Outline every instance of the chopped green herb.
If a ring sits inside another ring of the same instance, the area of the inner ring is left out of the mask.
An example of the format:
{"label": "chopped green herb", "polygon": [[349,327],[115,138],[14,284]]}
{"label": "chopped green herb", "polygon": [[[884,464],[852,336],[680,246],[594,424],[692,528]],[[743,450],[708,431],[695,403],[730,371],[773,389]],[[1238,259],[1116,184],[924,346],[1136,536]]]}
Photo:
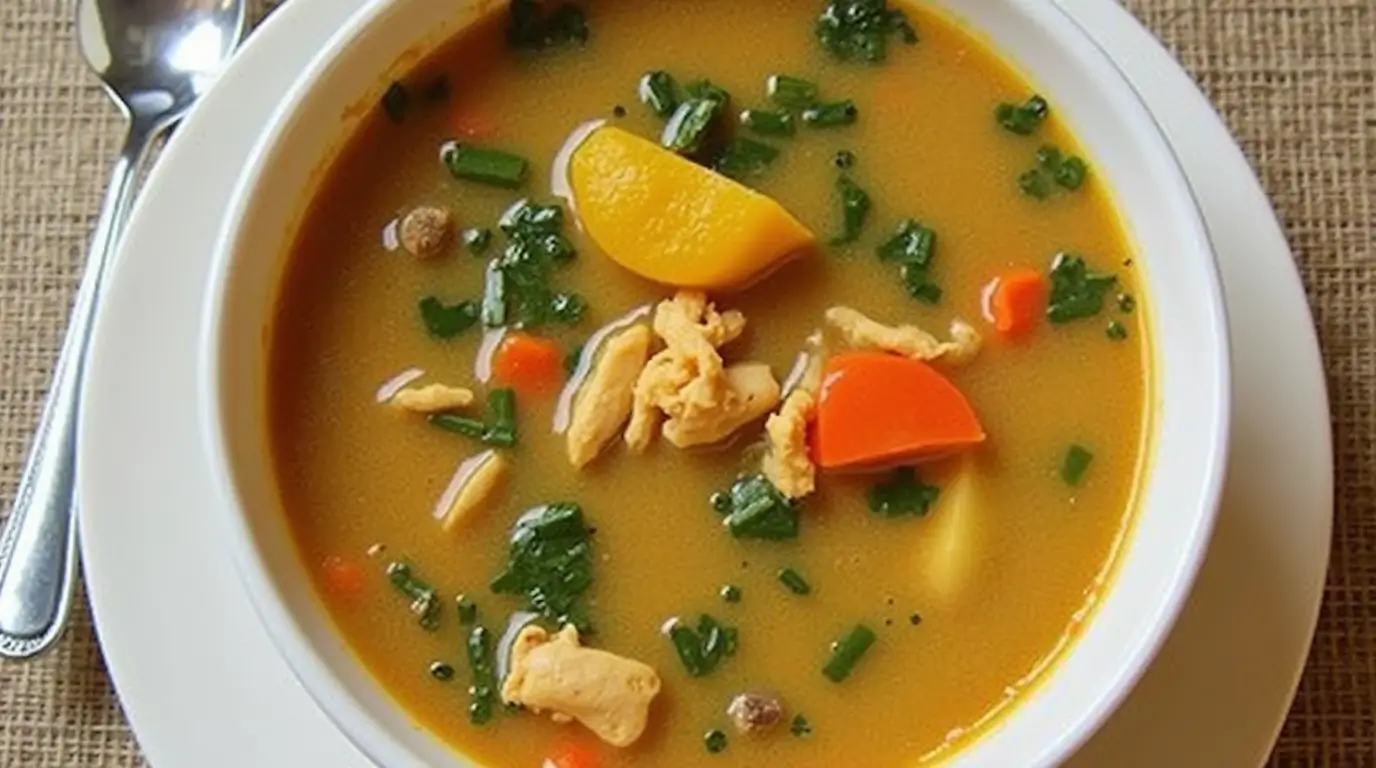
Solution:
{"label": "chopped green herb", "polygon": [[472,146],[455,141],[449,141],[441,148],[441,161],[455,179],[471,181],[493,186],[511,189],[521,186],[525,179],[529,163],[520,156],[500,150]]}
{"label": "chopped green herb", "polygon": [[723,108],[722,102],[716,100],[693,98],[681,103],[668,120],[661,137],[662,145],[681,154],[692,155],[700,151],[706,143],[707,137],[713,124]]}
{"label": "chopped green herb", "polygon": [[462,301],[453,305],[445,305],[435,296],[426,296],[419,302],[418,307],[420,315],[428,333],[435,338],[444,339],[452,338],[476,324],[479,318],[479,307],[474,301]]}
{"label": "chopped green herb", "polygon": [[1061,151],[1053,146],[1047,145],[1038,149],[1036,156],[1038,165],[1049,172],[1053,172],[1063,164],[1063,157]]}
{"label": "chopped green herb", "polygon": [[734,537],[771,540],[783,540],[796,538],[798,534],[798,511],[796,503],[785,496],[763,475],[758,474],[739,478],[727,494],[714,494],[713,508],[726,516],[723,522]]}
{"label": "chopped green herb", "polygon": [[442,682],[446,682],[452,679],[455,672],[452,666],[446,663],[439,661],[435,661],[430,664],[428,670],[429,674],[435,679]]}
{"label": "chopped green herb", "polygon": [[1088,449],[1077,444],[1069,446],[1062,465],[1061,474],[1062,480],[1068,485],[1074,486],[1079,485],[1093,460],[1093,455]]}
{"label": "chopped green herb", "polygon": [[586,301],[581,295],[570,293],[555,293],[550,298],[548,306],[548,317],[553,320],[568,325],[575,325],[580,321],[587,307]]}
{"label": "chopped green herb", "polygon": [[858,116],[858,109],[852,100],[848,100],[818,104],[804,109],[801,113],[802,122],[814,128],[836,127],[853,124]]}
{"label": "chopped green herb", "polygon": [[1136,309],[1136,299],[1131,295],[1126,293],[1122,293],[1117,296],[1116,300],[1119,311],[1125,314],[1130,314]]}
{"label": "chopped green herb", "polygon": [[740,114],[740,122],[755,133],[765,136],[793,136],[796,130],[793,115],[785,110],[746,109]]}
{"label": "chopped green herb", "polygon": [[682,664],[690,676],[701,677],[710,674],[726,658],[735,654],[737,639],[737,630],[723,625],[708,614],[701,614],[696,629],[677,619],[672,620],[668,630],[668,635]]}
{"label": "chopped green herb", "polygon": [[387,565],[386,574],[390,583],[401,593],[411,601],[409,606],[412,613],[416,615],[420,626],[427,631],[434,631],[439,627],[440,604],[436,590],[428,584],[414,575],[410,566],[397,560]]}
{"label": "chopped green herb", "polygon": [[660,69],[646,73],[640,80],[638,87],[638,94],[641,102],[647,105],[658,116],[666,118],[673,114],[679,103],[676,83],[670,74]]}
{"label": "chopped green herb", "polygon": [[1068,190],[1075,190],[1081,187],[1088,173],[1087,164],[1077,156],[1070,156],[1063,161],[1053,173],[1053,177],[1057,184]]}
{"label": "chopped green herb", "polygon": [[410,93],[404,85],[399,82],[392,82],[383,94],[380,100],[380,104],[390,121],[394,123],[400,123],[404,121],[408,113],[411,101]]}
{"label": "chopped green herb", "polygon": [[1050,194],[1050,187],[1045,175],[1041,170],[1033,168],[1023,173],[1018,177],[1018,187],[1024,195],[1039,200],[1045,199]]}
{"label": "chopped green herb", "polygon": [[738,136],[729,143],[714,165],[716,171],[735,180],[742,181],[762,174],[777,157],[780,151],[772,146],[749,138]]}
{"label": "chopped green herb", "polygon": [[742,590],[737,586],[728,584],[722,587],[720,591],[720,595],[723,600],[728,603],[738,603],[742,596]]}
{"label": "chopped green herb", "polygon": [[591,532],[585,523],[580,505],[568,502],[559,502],[532,508],[518,518],[511,534],[507,565],[492,581],[490,587],[494,593],[525,596],[528,607],[556,624],[571,623],[585,633],[591,630],[581,599],[592,582]]}
{"label": "chopped green herb", "polygon": [[516,443],[517,431],[515,391],[508,388],[499,388],[488,392],[486,407],[486,427],[481,439],[485,444],[496,447],[511,447]]}
{"label": "chopped green herb", "polygon": [[841,61],[856,60],[872,64],[885,61],[889,36],[897,34],[905,44],[915,44],[918,38],[915,30],[902,11],[890,8],[886,0],[831,0],[821,14],[815,26],[815,34],[825,49]]}
{"label": "chopped green herb", "polygon": [[581,344],[572,349],[566,354],[563,362],[563,366],[567,374],[571,376],[577,371],[585,346]]}
{"label": "chopped green herb", "polygon": [[467,636],[466,653],[471,674],[470,701],[468,710],[470,722],[476,725],[484,724],[490,721],[494,713],[498,694],[498,684],[494,661],[494,645],[490,632],[484,627],[479,625],[472,628]]}
{"label": "chopped green herb", "polygon": [[501,255],[489,263],[482,311],[483,323],[489,327],[512,325],[530,328],[553,322],[576,324],[586,309],[585,301],[577,295],[553,292],[549,285],[555,266],[573,259],[576,253],[573,245],[563,233],[564,215],[559,205],[541,205],[524,198],[513,205],[502,215],[499,225],[508,242]]}
{"label": "chopped green herb", "polygon": [[790,568],[784,568],[779,571],[777,575],[779,581],[790,591],[796,595],[807,595],[811,593],[811,589],[810,585],[802,575],[794,569]]}
{"label": "chopped green herb", "polygon": [[1048,101],[1038,95],[1033,95],[1021,104],[1001,103],[995,108],[995,120],[1005,129],[1018,135],[1031,135],[1043,123],[1050,113]]}
{"label": "chopped green herb", "polygon": [[896,469],[890,478],[882,483],[872,486],[867,493],[868,504],[871,511],[884,517],[894,518],[906,516],[922,517],[926,515],[939,497],[939,488],[921,482],[911,467]]}
{"label": "chopped green herb", "polygon": [[942,294],[941,288],[930,280],[929,272],[936,244],[936,232],[911,218],[900,223],[892,236],[877,248],[877,254],[882,261],[900,264],[900,275],[909,294],[914,298],[929,304],[938,304]]}
{"label": "chopped green herb", "polygon": [[840,150],[835,155],[833,159],[833,163],[839,170],[848,170],[854,167],[857,161],[856,155],[852,152],[848,150]]}
{"label": "chopped green herb", "polygon": [[829,241],[834,246],[843,245],[855,242],[859,237],[872,206],[871,198],[862,188],[847,176],[843,175],[838,179],[836,186],[841,199],[843,218],[842,232]]}
{"label": "chopped green herb", "polygon": [[1050,274],[1052,283],[1047,313],[1048,318],[1052,323],[1061,324],[1077,319],[1095,316],[1101,311],[1105,296],[1116,285],[1116,277],[1110,274],[1101,275],[1090,272],[1083,258],[1062,252],[1053,262]]}
{"label": "chopped green herb", "polygon": [[856,664],[877,639],[876,634],[864,624],[856,624],[844,638],[833,644],[829,659],[822,669],[823,675],[833,682],[841,682],[851,674]]}
{"label": "chopped green herb", "polygon": [[541,13],[541,3],[536,0],[512,0],[510,4],[510,16],[507,31],[508,42],[513,48],[537,51],[572,42],[585,43],[589,37],[589,30],[584,12],[580,7],[571,3],[563,3],[547,16]]}
{"label": "chopped green herb", "polygon": [[818,93],[818,87],[813,83],[801,78],[780,74],[776,74],[768,77],[766,81],[766,95],[769,100],[782,107],[790,109],[801,109],[812,105],[816,100]]}
{"label": "chopped green herb", "polygon": [[1125,325],[1118,321],[1114,320],[1109,323],[1106,329],[1106,334],[1108,338],[1114,341],[1122,341],[1127,339],[1129,335],[1128,331]]}
{"label": "chopped green herb", "polygon": [[430,414],[427,419],[430,424],[440,429],[475,439],[482,439],[486,431],[486,426],[482,421],[474,418],[445,413]]}
{"label": "chopped green herb", "polygon": [[701,78],[690,82],[683,88],[690,98],[714,101],[724,106],[730,102],[730,95],[727,91],[705,78]]}
{"label": "chopped green herb", "polygon": [[476,602],[471,598],[466,595],[459,595],[456,601],[457,605],[457,611],[460,623],[464,626],[472,626],[477,622],[478,616],[478,607]]}
{"label": "chopped green herb", "polygon": [[490,247],[493,237],[492,230],[485,228],[466,228],[461,234],[461,241],[470,253],[477,255],[483,255]]}
{"label": "chopped green herb", "polygon": [[704,743],[706,750],[710,753],[715,754],[720,753],[725,750],[728,745],[728,738],[726,733],[719,729],[714,729],[704,733]]}
{"label": "chopped green herb", "polygon": [[799,713],[792,718],[790,729],[793,736],[801,738],[809,736],[812,732],[812,728],[809,721],[803,714]]}

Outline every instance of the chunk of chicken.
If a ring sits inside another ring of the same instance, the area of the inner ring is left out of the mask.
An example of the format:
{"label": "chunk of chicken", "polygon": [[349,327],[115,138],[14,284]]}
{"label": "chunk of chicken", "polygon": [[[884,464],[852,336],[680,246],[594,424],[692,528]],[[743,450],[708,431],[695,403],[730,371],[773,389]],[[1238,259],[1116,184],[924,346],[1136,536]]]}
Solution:
{"label": "chunk of chicken", "polygon": [[637,324],[606,341],[586,381],[577,395],[566,434],[568,457],[573,466],[580,468],[592,462],[631,415],[636,381],[647,361],[652,335],[649,327]]}
{"label": "chunk of chicken", "polygon": [[446,412],[469,406],[475,401],[474,393],[469,389],[438,384],[431,384],[423,387],[407,387],[396,393],[390,400],[390,404],[402,410],[425,414]]}
{"label": "chunk of chicken", "polygon": [[880,323],[849,307],[838,306],[827,310],[826,321],[839,331],[844,341],[851,347],[875,349],[925,361],[930,361],[944,358],[952,363],[963,364],[973,358],[981,347],[982,339],[976,330],[963,320],[953,320],[950,330],[952,341],[942,342],[931,334],[915,326],[908,325],[890,326]]}
{"label": "chunk of chicken", "polygon": [[500,491],[511,469],[511,460],[503,453],[489,450],[464,462],[461,466],[454,482],[446,492],[448,504],[443,506],[446,510],[441,521],[443,531],[451,532],[467,521],[489,504]]}
{"label": "chunk of chicken", "polygon": [[577,720],[604,741],[618,747],[629,746],[640,737],[646,727],[650,704],[660,690],[661,682],[655,670],[641,662],[596,649],[580,647],[578,629],[567,625],[552,637],[540,626],[528,626],[520,631],[511,650],[509,674],[503,684],[501,694],[505,702],[523,705],[537,713],[548,710],[556,721]]}
{"label": "chunk of chicken", "polygon": [[807,443],[807,428],[813,416],[816,403],[813,392],[800,386],[791,392],[778,412],[770,416],[765,425],[767,447],[762,468],[765,475],[782,493],[791,498],[800,498],[815,491],[816,468],[810,456]]}
{"label": "chunk of chicken", "polygon": [[746,322],[743,315],[737,311],[718,312],[699,291],[681,291],[672,299],[659,303],[654,320],[654,330],[665,342],[666,348],[651,358],[636,382],[631,418],[624,437],[630,449],[638,452],[647,447],[663,416],[669,417],[662,430],[667,439],[680,448],[717,442],[774,407],[779,398],[778,385],[768,367],[755,363],[726,368],[717,349],[742,335]]}
{"label": "chunk of chicken", "polygon": [[725,388],[715,407],[709,408],[684,409],[677,415],[671,415],[663,427],[663,434],[672,444],[680,448],[717,443],[725,439],[738,429],[764,416],[780,402],[781,388],[767,363],[747,362],[725,368],[723,376]]}
{"label": "chunk of chicken", "polygon": [[422,206],[411,211],[400,222],[398,235],[399,239],[406,251],[420,258],[427,258],[440,254],[449,237],[452,226],[452,215],[447,209],[433,206]]}

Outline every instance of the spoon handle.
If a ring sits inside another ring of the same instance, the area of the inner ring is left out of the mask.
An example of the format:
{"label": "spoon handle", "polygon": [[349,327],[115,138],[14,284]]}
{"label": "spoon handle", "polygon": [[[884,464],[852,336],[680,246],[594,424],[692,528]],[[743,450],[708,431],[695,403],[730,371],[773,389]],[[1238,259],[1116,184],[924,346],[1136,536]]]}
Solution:
{"label": "spoon handle", "polygon": [[150,145],[163,126],[134,119],[114,168],[94,233],[83,278],[78,289],[50,387],[10,514],[0,538],[0,657],[29,658],[50,647],[62,634],[70,606],[77,557],[76,448],[79,401],[86,353],[103,279],[129,212],[135,173]]}

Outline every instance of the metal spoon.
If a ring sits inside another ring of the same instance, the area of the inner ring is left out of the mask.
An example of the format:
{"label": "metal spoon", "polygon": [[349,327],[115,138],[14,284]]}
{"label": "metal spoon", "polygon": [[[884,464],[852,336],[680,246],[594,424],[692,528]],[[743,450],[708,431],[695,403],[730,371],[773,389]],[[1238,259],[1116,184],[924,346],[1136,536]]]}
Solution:
{"label": "metal spoon", "polygon": [[134,176],[153,142],[183,117],[216,76],[241,41],[244,25],[244,0],[78,0],[77,39],[83,56],[129,121],[129,131],[113,172],[92,239],[85,273],[79,287],[51,385],[10,516],[0,540],[0,657],[27,658],[46,650],[62,634],[70,604],[76,559],[75,460],[79,395],[93,316],[107,267],[129,213]]}

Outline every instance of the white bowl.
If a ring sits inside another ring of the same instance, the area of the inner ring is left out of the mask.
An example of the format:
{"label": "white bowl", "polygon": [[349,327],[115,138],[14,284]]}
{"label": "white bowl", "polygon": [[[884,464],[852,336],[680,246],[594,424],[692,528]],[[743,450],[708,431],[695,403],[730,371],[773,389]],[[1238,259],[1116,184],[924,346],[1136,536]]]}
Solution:
{"label": "white bowl", "polygon": [[[1110,183],[1140,257],[1155,348],[1155,430],[1142,506],[1105,594],[1081,636],[1036,688],[951,763],[958,766],[1051,766],[1064,760],[1099,727],[1144,672],[1170,629],[1188,593],[1211,535],[1227,453],[1229,373],[1224,310],[1211,247],[1189,188],[1155,121],[1115,65],[1075,23],[1049,0],[935,0],[982,34],[1052,100],[1093,159],[1096,174]],[[468,765],[434,736],[419,729],[351,655],[311,589],[284,520],[264,446],[266,331],[286,252],[309,195],[336,149],[348,138],[360,112],[417,58],[474,21],[501,0],[437,3],[430,0],[378,0],[356,15],[313,60],[264,130],[234,196],[212,267],[203,332],[202,409],[229,547],[259,617],[305,687],[348,738],[383,767]]]}

